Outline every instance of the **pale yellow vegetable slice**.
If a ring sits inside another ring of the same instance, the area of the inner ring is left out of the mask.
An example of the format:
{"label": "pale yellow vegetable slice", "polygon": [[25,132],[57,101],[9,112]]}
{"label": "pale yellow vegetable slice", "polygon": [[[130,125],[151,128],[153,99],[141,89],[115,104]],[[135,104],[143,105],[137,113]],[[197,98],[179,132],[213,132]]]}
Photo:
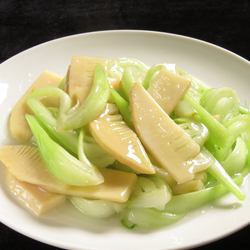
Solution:
{"label": "pale yellow vegetable slice", "polygon": [[204,184],[207,179],[207,174],[204,170],[204,172],[200,172],[195,174],[195,179],[200,180],[201,180]]}
{"label": "pale yellow vegetable slice", "polygon": [[[181,184],[177,184],[175,180],[173,178],[165,169],[154,166],[157,174],[163,178],[164,179],[165,179],[169,186],[172,188],[174,193],[176,194],[182,192],[186,192],[197,191],[201,189],[207,178],[207,175],[205,171],[196,173],[193,180]],[[200,183],[202,182],[203,184]]]}
{"label": "pale yellow vegetable slice", "polygon": [[116,170],[108,169],[101,169],[100,171],[104,178],[104,183],[96,186],[91,186],[82,188],[70,186],[63,193],[69,194],[67,195],[82,197],[92,199],[108,200],[111,201],[121,203],[127,202],[132,192],[135,185],[137,179],[136,175],[132,173],[128,173]]}
{"label": "pale yellow vegetable slice", "polygon": [[47,191],[36,185],[31,184],[23,182],[18,180],[13,176],[7,172],[6,177],[6,185],[8,189],[10,192],[19,203],[34,214],[38,216],[43,214],[56,207],[60,205],[65,201],[65,197],[64,195],[54,194]]}
{"label": "pale yellow vegetable slice", "polygon": [[155,100],[162,108],[167,114],[170,114],[174,109],[181,99],[185,94],[189,87],[191,82],[187,79],[176,74],[165,68],[162,68],[158,74],[153,78],[151,83],[148,89],[148,91]]}
{"label": "pale yellow vegetable slice", "polygon": [[95,68],[97,64],[101,64],[104,65],[105,61],[104,59],[91,57],[79,56],[76,56],[72,57],[70,66],[69,70],[68,83],[68,92],[72,99],[73,99],[74,103],[78,103],[77,102],[81,103],[85,100],[89,93],[91,88],[94,74]]}
{"label": "pale yellow vegetable slice", "polygon": [[194,173],[192,173],[192,166],[188,165],[190,160],[197,156],[200,151],[200,147],[196,142],[192,140],[190,136],[172,120],[156,102],[148,92],[140,84],[136,84],[132,89],[131,96],[132,120],[137,133],[148,151],[155,159],[161,167],[165,168],[178,183],[183,183],[193,179],[194,177]]}
{"label": "pale yellow vegetable slice", "polygon": [[51,192],[94,199],[99,199],[108,200],[116,202],[126,202],[128,199],[132,191],[137,178],[136,174],[107,169],[99,169],[104,178],[104,183],[96,186],[86,187],[69,186],[60,182],[49,173],[40,156],[38,149],[34,147],[25,145],[14,145],[12,146],[5,146],[0,149],[0,160],[5,166],[9,172],[19,180],[22,181],[33,184],[38,185]]}
{"label": "pale yellow vegetable slice", "polygon": [[150,174],[154,174],[155,171],[140,141],[135,132],[129,128],[127,124],[123,120],[116,107],[114,104],[107,104],[105,111],[101,114],[99,118],[90,123],[89,127],[92,135],[95,139],[98,144],[111,155],[117,160],[122,163],[133,169],[139,173]]}
{"label": "pale yellow vegetable slice", "polygon": [[[44,87],[49,86],[58,86],[61,80],[61,77],[53,73],[46,71],[39,76],[25,93],[18,101],[12,110],[10,115],[9,124],[9,128],[11,136],[16,140],[20,142],[25,142],[29,140],[32,134],[28,125],[25,118],[25,114],[30,112],[26,104],[27,97],[31,94],[33,90]],[[45,104],[51,106],[55,106],[57,102],[57,100],[47,98]]]}
{"label": "pale yellow vegetable slice", "polygon": [[195,179],[181,184],[177,184],[172,187],[171,188],[173,192],[174,195],[176,195],[191,192],[197,191],[201,190],[204,186],[203,182],[202,181],[198,179]]}

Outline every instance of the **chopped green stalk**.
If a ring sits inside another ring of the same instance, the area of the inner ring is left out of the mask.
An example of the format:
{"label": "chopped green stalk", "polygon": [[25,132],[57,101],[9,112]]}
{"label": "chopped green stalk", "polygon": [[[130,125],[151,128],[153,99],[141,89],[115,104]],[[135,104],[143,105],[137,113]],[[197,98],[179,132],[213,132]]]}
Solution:
{"label": "chopped green stalk", "polygon": [[241,136],[245,143],[247,148],[248,152],[246,163],[246,164],[250,166],[250,131],[249,131],[242,133]]}
{"label": "chopped green stalk", "polygon": [[129,103],[122,97],[119,94],[116,90],[112,89],[111,88],[111,93],[113,100],[118,108],[125,122],[131,127],[133,126],[132,123],[131,118],[131,114],[129,108]]}
{"label": "chopped green stalk", "polygon": [[200,100],[200,104],[211,114],[217,117],[218,120],[222,122],[229,120],[233,117],[239,114],[239,99],[234,91],[230,88],[212,88],[205,91]]}
{"label": "chopped green stalk", "polygon": [[78,159],[85,164],[85,165],[90,166],[92,165],[86,156],[84,150],[84,133],[83,128],[80,132],[78,140]]}
{"label": "chopped green stalk", "polygon": [[150,208],[132,208],[130,209],[129,209],[123,214],[122,223],[124,226],[130,229],[136,226],[149,229],[154,228],[165,226],[173,223],[181,219],[184,216],[181,214],[169,213],[164,211],[160,211],[156,209]]}
{"label": "chopped green stalk", "polygon": [[171,198],[172,197],[170,189],[164,180],[159,177],[153,176],[155,177],[139,177],[137,183],[137,187],[136,185],[135,191],[128,204],[129,208],[155,208],[160,210],[164,209],[166,204],[168,203]]}
{"label": "chopped green stalk", "polygon": [[223,166],[229,175],[231,175],[231,176],[237,173],[241,172],[245,165],[247,160],[248,153],[248,149],[246,144],[242,138],[240,137],[238,137],[236,141],[236,142],[235,146],[233,150],[228,156],[222,163]]}
{"label": "chopped green stalk", "polygon": [[101,167],[106,167],[113,164],[115,160],[112,156],[111,156],[99,146],[96,142],[92,143],[90,143],[84,142],[84,150],[86,155],[90,161],[91,162],[96,166]]}
{"label": "chopped green stalk", "polygon": [[179,117],[185,117],[192,118],[196,113],[195,111],[189,103],[184,99],[183,99],[181,100],[180,100],[178,104],[176,106],[174,110],[174,116]]}
{"label": "chopped green stalk", "polygon": [[35,117],[30,115],[26,115],[26,119],[36,140],[39,150],[44,161],[47,167],[51,174],[52,174],[61,181],[69,185],[80,186],[85,186],[96,185],[100,184],[104,181],[103,177],[97,169],[93,166],[85,162],[80,161],[69,153],[62,147],[51,139],[45,131],[41,126]]}
{"label": "chopped green stalk", "polygon": [[240,113],[243,114],[250,114],[250,112],[249,108],[248,108],[241,106],[239,108]]}
{"label": "chopped green stalk", "polygon": [[133,77],[132,69],[130,67],[126,67],[128,68],[125,68],[121,82],[121,87],[125,97],[128,102],[129,100],[130,92],[134,84],[136,83]]}
{"label": "chopped green stalk", "polygon": [[226,143],[228,135],[226,128],[218,121],[196,101],[189,95],[187,95],[185,96],[185,100],[187,100],[196,111],[198,113],[200,120],[208,129],[210,133],[209,134],[208,143],[214,144],[214,143],[218,145],[219,146],[224,146],[225,142]]}
{"label": "chopped green stalk", "polygon": [[185,118],[178,118],[173,120],[190,135],[193,140],[201,146],[205,143],[209,135],[208,130],[202,123],[195,122],[189,119]]}
{"label": "chopped green stalk", "polygon": [[241,190],[236,184],[233,180],[227,173],[225,169],[223,167],[214,157],[211,153],[204,149],[204,152],[213,160],[213,164],[207,169],[208,173],[212,175],[219,183],[221,183],[231,192],[240,200],[243,200],[245,197],[244,193]]}
{"label": "chopped green stalk", "polygon": [[37,89],[31,94],[30,98],[41,99],[49,97],[55,98],[59,98],[60,102],[59,110],[58,121],[61,122],[65,114],[65,113],[69,111],[71,107],[71,98],[62,90],[56,87],[54,87],[48,86],[50,87],[46,87],[38,89]]}
{"label": "chopped green stalk", "polygon": [[91,200],[83,198],[75,197],[71,197],[70,200],[74,207],[82,213],[87,216],[98,218],[106,218],[111,216],[121,211],[122,210],[122,206],[121,204],[109,201],[99,200]]}
{"label": "chopped green stalk", "polygon": [[105,70],[101,65],[97,65],[95,71],[93,85],[89,94],[83,104],[74,110],[72,110],[64,117],[64,121],[60,124],[57,125],[65,129],[75,129],[83,127],[96,118],[101,114],[105,107],[109,98],[110,90],[109,83],[105,74]]}
{"label": "chopped green stalk", "polygon": [[114,163],[115,159],[107,154],[97,143],[86,143],[84,142],[85,136],[83,129],[82,129],[79,135],[78,144],[78,156],[79,160],[83,162],[88,165],[92,165],[91,164],[90,162],[94,163],[96,166],[101,167],[106,167]]}
{"label": "chopped green stalk", "polygon": [[250,116],[248,115],[240,115],[228,120],[225,124],[226,127],[227,125],[228,135],[227,140],[225,144],[221,147],[216,150],[215,151],[214,153],[217,159],[218,159],[221,161],[225,160],[225,159],[228,155],[229,154],[231,149],[236,141],[237,138],[244,133],[250,131]]}
{"label": "chopped green stalk", "polygon": [[52,115],[55,119],[57,119],[59,114],[59,109],[56,107],[48,107],[48,110]]}
{"label": "chopped green stalk", "polygon": [[208,86],[207,86],[201,81],[197,78],[190,74],[184,70],[178,67],[176,67],[176,73],[185,78],[191,81],[192,86],[191,91],[193,93],[200,96],[202,94],[208,89]]}
{"label": "chopped green stalk", "polygon": [[[33,98],[29,98],[27,101],[27,104],[39,122],[53,140],[54,140],[66,149],[67,151],[76,156],[78,152],[78,134],[74,131],[61,131],[56,128],[56,120],[46,107],[39,101]],[[95,165],[99,167],[105,167],[112,164],[114,162],[114,158],[109,155],[96,143],[92,137],[88,137],[89,141],[87,141],[87,135],[86,138],[86,142],[84,142],[84,149],[87,156],[90,161]]]}
{"label": "chopped green stalk", "polygon": [[66,75],[61,81],[58,87],[63,90],[65,90],[66,86]]}
{"label": "chopped green stalk", "polygon": [[[173,196],[169,203],[166,206],[165,211],[169,213],[184,214],[185,214],[194,209],[196,209],[217,199],[223,196],[228,193],[228,189],[222,184],[218,184],[218,185],[204,189],[194,192],[184,194]],[[244,176],[240,175],[236,177],[235,176],[234,180],[239,186],[243,181],[243,177]]]}
{"label": "chopped green stalk", "polygon": [[78,142],[78,137],[76,133],[72,131],[58,131],[56,128],[57,121],[56,120],[46,107],[39,101],[32,97],[27,100],[27,104],[34,114],[36,118],[43,127],[47,132],[52,139],[56,141],[71,153],[75,155],[77,155]]}
{"label": "chopped green stalk", "polygon": [[125,58],[121,58],[117,61],[117,65],[123,68],[129,67],[131,66],[135,67],[139,70],[142,71],[146,71],[148,69],[147,65],[140,61],[136,59]]}
{"label": "chopped green stalk", "polygon": [[152,66],[147,72],[147,73],[143,82],[143,85],[145,89],[148,89],[150,85],[151,81],[155,74],[161,70],[164,66],[163,64],[159,64]]}
{"label": "chopped green stalk", "polygon": [[67,92],[69,77],[70,65],[69,67],[66,75],[67,76],[63,76],[65,77],[63,78],[59,85],[59,88]]}

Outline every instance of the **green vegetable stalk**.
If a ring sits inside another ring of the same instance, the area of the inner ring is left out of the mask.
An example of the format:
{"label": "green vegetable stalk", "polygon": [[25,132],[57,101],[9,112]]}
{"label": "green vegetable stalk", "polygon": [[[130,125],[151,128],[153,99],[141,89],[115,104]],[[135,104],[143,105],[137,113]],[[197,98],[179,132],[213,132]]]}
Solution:
{"label": "green vegetable stalk", "polygon": [[49,136],[41,126],[35,117],[30,115],[26,115],[26,119],[29,125],[36,140],[39,150],[44,161],[49,171],[57,178],[64,183],[71,185],[78,186],[83,186],[96,185],[100,184],[104,181],[102,176],[98,170],[91,164],[87,161],[80,161],[69,153],[62,147],[51,139]]}
{"label": "green vegetable stalk", "polygon": [[[194,192],[184,194],[173,196],[169,203],[166,206],[165,211],[169,213],[184,214],[188,213],[189,212],[194,209],[198,208],[211,202],[219,198],[228,193],[228,190],[226,186],[222,184],[218,184],[218,185],[204,189]],[[243,175],[238,175],[234,180],[239,186],[243,181]]]}
{"label": "green vegetable stalk", "polygon": [[111,90],[111,95],[114,102],[118,108],[125,122],[131,127],[133,126],[131,119],[131,114],[129,108],[129,103],[122,97],[120,95],[116,90],[112,89]]}
{"label": "green vegetable stalk", "polygon": [[109,98],[110,90],[109,84],[106,75],[104,68],[100,65],[97,65],[95,71],[93,84],[90,92],[85,101],[78,107],[65,114],[62,122],[58,126],[59,128],[67,130],[80,128],[86,125],[90,122],[96,118],[101,114],[105,107]]}

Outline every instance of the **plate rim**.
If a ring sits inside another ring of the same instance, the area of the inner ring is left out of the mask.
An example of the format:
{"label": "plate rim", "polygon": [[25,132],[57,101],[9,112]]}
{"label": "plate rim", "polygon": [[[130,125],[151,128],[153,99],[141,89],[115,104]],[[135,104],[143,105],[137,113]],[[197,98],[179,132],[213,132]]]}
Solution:
{"label": "plate rim", "polygon": [[[218,45],[196,38],[189,36],[182,35],[173,33],[165,32],[151,30],[123,29],[108,29],[106,30],[101,30],[74,34],[57,38],[38,44],[20,52],[14,55],[0,63],[0,67],[5,64],[10,62],[19,56],[23,54],[32,52],[34,50],[47,45],[47,44],[74,38],[77,37],[85,37],[102,34],[125,33],[146,34],[153,35],[174,37],[186,40],[207,46],[225,53],[236,58],[250,67],[250,61],[243,57],[233,52]],[[49,245],[56,246],[62,248],[68,247],[73,248],[59,241],[54,239],[45,239],[36,234],[32,232],[25,232],[21,229],[16,226],[16,223],[12,223],[6,219],[0,217],[0,222],[2,223],[11,229],[23,235],[32,239]],[[187,248],[198,247],[221,239],[241,230],[249,225],[250,225],[250,221],[245,221],[247,222],[241,224],[241,226],[231,230],[229,230],[225,233],[216,237],[185,246]],[[182,249],[185,247],[179,247],[177,246],[173,249]],[[158,250],[164,250],[168,248],[154,248]],[[74,248],[75,249],[90,250],[86,248],[80,248]],[[99,250],[99,249],[95,248],[91,247],[91,250]]]}

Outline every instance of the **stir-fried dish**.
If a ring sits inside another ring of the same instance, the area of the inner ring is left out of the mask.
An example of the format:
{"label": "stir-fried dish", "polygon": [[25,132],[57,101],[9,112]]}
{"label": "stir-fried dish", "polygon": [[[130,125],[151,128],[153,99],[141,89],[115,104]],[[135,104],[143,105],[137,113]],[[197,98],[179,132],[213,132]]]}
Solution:
{"label": "stir-fried dish", "polygon": [[9,131],[16,144],[0,147],[0,160],[5,168],[7,188],[18,201],[32,213],[38,216],[68,201],[84,215],[102,219],[115,215],[126,228],[140,227],[153,228],[167,225],[175,222],[192,210],[214,201],[231,192],[238,200],[244,200],[245,196],[240,186],[250,170],[250,111],[242,106],[235,91],[229,88],[211,88],[190,74],[173,64],[160,64],[149,67],[138,60],[123,58],[113,60],[78,56],[74,56],[71,61],[66,74],[63,78],[47,71],[40,75],[16,104],[12,110],[9,121]]}

